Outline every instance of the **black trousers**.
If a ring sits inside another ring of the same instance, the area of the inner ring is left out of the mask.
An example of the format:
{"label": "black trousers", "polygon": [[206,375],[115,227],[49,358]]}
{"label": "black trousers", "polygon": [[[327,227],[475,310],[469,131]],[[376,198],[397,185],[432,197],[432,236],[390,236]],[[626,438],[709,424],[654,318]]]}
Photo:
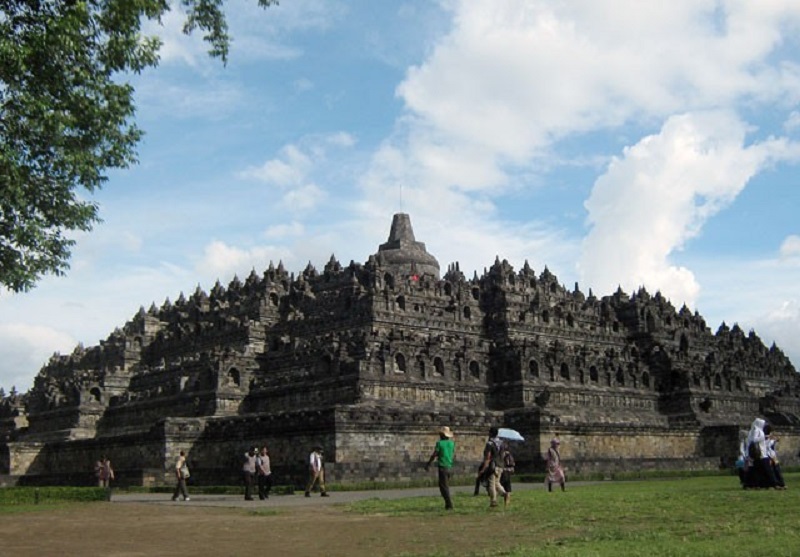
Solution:
{"label": "black trousers", "polygon": [[269,497],[269,493],[271,489],[272,485],[272,478],[271,474],[269,475],[258,475],[258,491],[259,499],[263,500]]}
{"label": "black trousers", "polygon": [[245,487],[245,500],[252,500],[252,494],[254,481],[254,474],[247,472],[243,472],[243,476]]}
{"label": "black trousers", "polygon": [[445,502],[445,509],[452,509],[453,507],[449,486],[449,483],[451,475],[451,470],[448,468],[438,467],[438,483],[440,492]]}

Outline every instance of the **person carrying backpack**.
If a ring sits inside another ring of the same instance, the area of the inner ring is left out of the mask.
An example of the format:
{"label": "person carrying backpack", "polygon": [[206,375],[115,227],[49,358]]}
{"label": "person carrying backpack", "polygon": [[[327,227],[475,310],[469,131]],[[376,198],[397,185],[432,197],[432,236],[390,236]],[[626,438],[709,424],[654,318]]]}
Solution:
{"label": "person carrying backpack", "polygon": [[510,494],[512,491],[511,476],[514,472],[515,468],[515,462],[508,443],[504,442],[502,447],[503,469],[500,480],[500,482],[506,492]]}
{"label": "person carrying backpack", "polygon": [[478,473],[479,477],[486,472],[488,479],[488,491],[490,499],[490,507],[494,507],[498,506],[497,498],[499,493],[503,498],[504,502],[504,506],[508,506],[510,499],[510,493],[505,490],[500,481],[504,467],[502,451],[503,442],[498,436],[499,431],[497,427],[491,427],[489,431],[489,437],[484,449],[484,458]]}

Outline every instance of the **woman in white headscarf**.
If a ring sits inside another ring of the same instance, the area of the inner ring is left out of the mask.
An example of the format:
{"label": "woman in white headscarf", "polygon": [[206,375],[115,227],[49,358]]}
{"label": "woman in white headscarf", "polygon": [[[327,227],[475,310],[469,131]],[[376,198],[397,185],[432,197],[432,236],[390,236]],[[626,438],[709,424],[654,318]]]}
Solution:
{"label": "woman in white headscarf", "polygon": [[773,488],[777,486],[774,474],[770,462],[767,449],[766,436],[764,432],[765,420],[757,417],[753,422],[747,439],[748,445],[748,455],[752,462],[754,469],[754,479],[755,487],[768,488]]}

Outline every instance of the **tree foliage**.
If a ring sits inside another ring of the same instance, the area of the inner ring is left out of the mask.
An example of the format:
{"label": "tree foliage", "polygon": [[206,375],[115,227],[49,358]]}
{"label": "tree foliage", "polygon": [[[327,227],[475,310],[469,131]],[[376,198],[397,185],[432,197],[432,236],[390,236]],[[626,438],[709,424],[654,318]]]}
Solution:
{"label": "tree foliage", "polygon": [[[86,196],[104,185],[107,169],[127,167],[136,162],[136,147],[143,133],[134,123],[134,90],[124,77],[157,65],[160,39],[142,35],[142,24],[147,20],[158,21],[171,8],[167,0],[0,0],[0,285],[17,292],[31,289],[44,274],[62,275],[67,270],[74,240],[69,233],[89,230],[100,220],[97,205]],[[211,56],[227,61],[230,41],[222,0],[179,0],[186,15],[184,33],[202,32]],[[275,4],[278,0],[257,0],[262,8]]]}

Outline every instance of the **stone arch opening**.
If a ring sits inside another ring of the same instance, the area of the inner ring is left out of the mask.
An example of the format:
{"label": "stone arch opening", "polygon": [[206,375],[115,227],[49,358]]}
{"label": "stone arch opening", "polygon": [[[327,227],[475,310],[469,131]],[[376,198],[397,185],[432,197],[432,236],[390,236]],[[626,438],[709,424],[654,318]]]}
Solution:
{"label": "stone arch opening", "polygon": [[228,384],[238,387],[241,385],[241,377],[240,373],[238,369],[233,367],[228,370],[227,375]]}
{"label": "stone arch opening", "polygon": [[395,354],[394,363],[394,373],[406,373],[406,361],[405,356],[399,352]]}
{"label": "stone arch opening", "polygon": [[540,376],[539,365],[535,359],[530,359],[528,366],[528,371],[530,376],[537,378]]}
{"label": "stone arch opening", "polygon": [[100,389],[100,388],[95,386],[91,388],[89,392],[92,398],[95,402],[102,402],[102,393]]}
{"label": "stone arch opening", "polygon": [[469,374],[471,378],[476,380],[480,378],[480,368],[479,363],[473,360],[469,364]]}
{"label": "stone arch opening", "polygon": [[445,373],[445,369],[443,359],[437,356],[434,360],[434,375],[438,377],[443,377]]}

